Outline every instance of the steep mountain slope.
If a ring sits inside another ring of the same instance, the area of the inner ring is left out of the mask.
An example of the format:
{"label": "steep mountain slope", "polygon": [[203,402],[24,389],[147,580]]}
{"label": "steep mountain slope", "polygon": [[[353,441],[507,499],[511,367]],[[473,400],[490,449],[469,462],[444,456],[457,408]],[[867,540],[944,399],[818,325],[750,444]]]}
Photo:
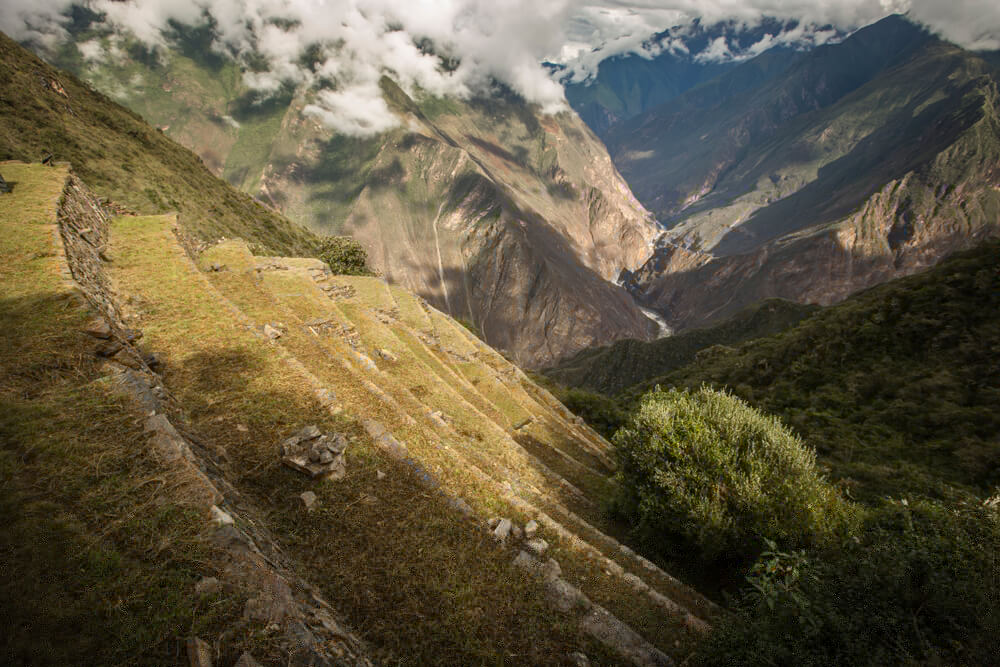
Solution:
{"label": "steep mountain slope", "polygon": [[939,258],[997,232],[999,202],[997,161],[1000,141],[995,70],[976,56],[934,38],[901,17],[889,17],[837,45],[819,48],[772,82],[727,99],[695,89],[675,102],[669,115],[645,118],[628,140],[637,147],[651,144],[654,133],[663,143],[641,155],[633,149],[615,148],[625,173],[639,169],[647,186],[660,188],[655,194],[636,181],[633,186],[655,199],[655,208],[671,226],[654,255],[636,275],[640,300],[663,313],[675,328],[696,326],[731,314],[748,304],[771,297],[828,305],[857,290],[931,265]]}
{"label": "steep mountain slope", "polygon": [[234,190],[207,170],[198,157],[148,126],[142,119],[86,86],[71,75],[57,71],[0,33],[0,87],[5,92],[0,99],[0,159],[40,160],[50,153],[57,160],[67,160],[103,196],[126,208],[153,211],[178,211],[181,224],[191,235],[206,238],[235,235],[275,252],[309,253],[315,246],[315,235]]}
{"label": "steep mountain slope", "polygon": [[[573,112],[548,116],[507,91],[466,101],[407,95],[387,77],[381,83],[384,98],[400,119],[400,127],[367,139],[338,135],[305,109],[315,100],[316,90],[290,88],[266,100],[244,87],[237,64],[205,53],[201,32],[187,27],[170,37],[173,49],[148,59],[140,46],[85,25],[55,58],[145,116],[149,121],[203,156],[206,163],[233,184],[319,233],[348,233],[365,243],[377,271],[451,314],[469,320],[493,344],[523,365],[537,366],[583,348],[627,337],[652,338],[658,329],[621,289],[609,282],[623,269],[637,269],[649,256],[657,225],[631,194],[600,143]],[[95,44],[109,50],[114,43],[118,57],[86,60],[80,52]]]}
{"label": "steep mountain slope", "polygon": [[801,305],[778,299],[771,299],[749,307],[730,318],[711,327],[689,331],[650,342],[630,340],[617,342],[608,346],[585,350],[543,371],[545,376],[567,387],[577,387],[612,395],[693,362],[700,351],[716,345],[734,345],[747,340],[773,335],[793,326],[819,309],[815,306]]}
{"label": "steep mountain slope", "polygon": [[69,167],[0,163],[14,190],[0,195],[3,364],[0,373],[3,472],[0,500],[15,520],[0,527],[3,569],[19,574],[0,583],[16,614],[4,616],[3,642],[30,664],[176,663],[179,644],[194,633],[213,640],[186,646],[229,665],[245,650],[267,664],[356,665],[411,660],[421,664],[481,664],[515,655],[531,664],[563,664],[581,650],[600,664],[665,665],[683,657],[717,611],[713,604],[610,536],[622,530],[601,511],[600,499],[613,484],[611,447],[514,366],[454,321],[410,293],[372,277],[338,276],[312,257],[254,257],[243,240],[220,241],[193,258],[178,239],[175,214],[111,218]]}
{"label": "steep mountain slope", "polygon": [[[607,139],[611,154],[640,199],[664,222],[700,203],[713,209],[756,186],[756,180],[734,178],[751,166],[760,168],[762,150],[769,139],[802,132],[793,122],[810,113],[830,106],[887,70],[907,61],[917,50],[935,40],[923,30],[901,17],[889,17],[852,35],[842,43],[820,47],[798,57],[786,51],[768,52],[685,94],[613,129]],[[810,158],[825,163],[850,151],[849,142],[859,140],[840,131],[830,140],[816,148],[815,139],[795,153],[779,154],[779,166],[798,165]],[[852,119],[851,130],[863,136],[866,125],[877,125],[882,117]],[[913,91],[892,104],[900,107],[913,95]],[[784,185],[783,197],[801,186]],[[702,242],[706,250],[715,243]]]}

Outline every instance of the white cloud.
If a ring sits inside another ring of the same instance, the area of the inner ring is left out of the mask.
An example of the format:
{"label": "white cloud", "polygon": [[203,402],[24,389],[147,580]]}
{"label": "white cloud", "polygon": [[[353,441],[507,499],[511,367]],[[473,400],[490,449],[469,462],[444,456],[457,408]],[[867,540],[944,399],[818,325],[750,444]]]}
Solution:
{"label": "white cloud", "polygon": [[[561,88],[540,64],[546,60],[568,63],[576,81],[592,75],[603,58],[626,52],[652,57],[664,51],[684,52],[683,29],[662,40],[649,41],[654,33],[701,18],[704,24],[725,20],[752,26],[765,16],[799,20],[799,26],[738,51],[732,41],[714,41],[705,53],[691,55],[702,59],[750,57],[776,44],[820,44],[836,33],[815,28],[829,24],[843,30],[853,29],[894,11],[906,11],[947,38],[972,48],[1000,48],[1000,4],[993,0],[955,0],[946,4],[936,0],[834,0],[820,4],[810,0],[181,0],[84,0],[89,7],[106,15],[108,22],[152,45],[165,44],[164,31],[170,21],[196,25],[211,15],[219,36],[213,48],[239,56],[254,53],[265,56],[269,71],[245,74],[248,85],[273,92],[287,81],[308,85],[321,79],[335,82],[334,89],[318,92],[309,113],[340,131],[359,134],[381,131],[395,122],[379,95],[378,79],[388,72],[408,91],[420,89],[436,94],[467,96],[498,80],[512,87],[529,100],[553,111],[565,107]],[[14,37],[51,46],[64,37],[65,12],[73,0],[0,0],[0,28]],[[458,68],[443,69],[438,58],[417,47],[421,40],[430,40],[438,51],[459,59]],[[301,66],[302,53],[318,44],[320,57],[314,69]],[[82,46],[86,58],[101,58],[95,42]]]}

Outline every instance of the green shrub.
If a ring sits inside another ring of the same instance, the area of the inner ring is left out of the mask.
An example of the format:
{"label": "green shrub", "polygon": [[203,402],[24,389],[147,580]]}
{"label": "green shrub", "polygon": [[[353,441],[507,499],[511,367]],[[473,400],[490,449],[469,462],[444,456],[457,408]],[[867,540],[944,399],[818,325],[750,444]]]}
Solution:
{"label": "green shrub", "polygon": [[665,535],[678,534],[698,547],[707,558],[754,558],[766,538],[786,547],[817,545],[847,530],[855,511],[828,482],[824,481],[816,467],[814,454],[776,418],[762,414],[729,394],[703,388],[696,392],[656,390],[646,395],[629,421],[614,437],[620,461],[618,477],[621,489],[614,508],[635,527],[637,534],[654,548]]}
{"label": "green shrub", "polygon": [[571,412],[580,417],[590,426],[606,437],[611,438],[614,434],[627,420],[627,414],[618,401],[605,395],[582,389],[571,388],[557,390],[557,397]]}
{"label": "green shrub", "polygon": [[[922,501],[889,501],[870,512],[857,539],[809,559],[795,561],[795,554],[767,553],[748,578],[754,586],[741,600],[736,614],[718,626],[699,651],[702,665],[880,665],[897,664],[977,665],[996,664],[1000,651],[1000,519],[995,508]],[[784,573],[794,564],[797,573],[786,580]]]}
{"label": "green shrub", "polygon": [[349,237],[341,236],[328,236],[321,239],[318,257],[329,266],[333,273],[344,275],[371,275],[372,273],[367,265],[367,253],[360,243]]}

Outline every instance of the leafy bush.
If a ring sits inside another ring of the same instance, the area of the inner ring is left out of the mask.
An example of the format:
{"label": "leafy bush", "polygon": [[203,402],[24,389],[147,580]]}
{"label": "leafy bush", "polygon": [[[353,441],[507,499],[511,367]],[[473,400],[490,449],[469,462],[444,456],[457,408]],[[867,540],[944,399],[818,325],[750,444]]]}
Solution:
{"label": "leafy bush", "polygon": [[367,253],[360,243],[349,237],[341,236],[327,236],[321,239],[318,257],[329,266],[333,273],[344,275],[371,275],[372,273],[367,265]]}
{"label": "leafy bush", "polygon": [[764,539],[772,539],[784,547],[817,545],[848,529],[855,510],[836,489],[823,480],[816,467],[814,454],[776,418],[764,415],[729,394],[703,388],[697,392],[657,390],[646,395],[628,423],[614,437],[620,460],[618,479],[621,491],[614,506],[635,528],[640,537],[653,546],[666,535],[677,533],[694,543],[706,557],[755,557]]}
{"label": "leafy bush", "polygon": [[834,552],[794,563],[797,573],[787,581],[783,574],[790,565],[789,554],[766,553],[749,578],[754,585],[738,606],[737,613],[713,632],[699,652],[701,664],[844,665],[925,664],[978,665],[995,664],[1000,653],[1000,518],[995,507],[949,506],[936,501],[889,501],[868,514],[858,540],[850,540]]}

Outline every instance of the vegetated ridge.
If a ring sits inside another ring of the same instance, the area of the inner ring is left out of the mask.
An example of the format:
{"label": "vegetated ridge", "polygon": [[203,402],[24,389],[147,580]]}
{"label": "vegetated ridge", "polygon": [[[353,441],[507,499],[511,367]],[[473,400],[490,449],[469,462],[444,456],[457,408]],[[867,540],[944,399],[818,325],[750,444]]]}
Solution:
{"label": "vegetated ridge", "polygon": [[623,410],[656,385],[697,388],[704,384],[729,390],[762,411],[779,416],[815,448],[831,476],[855,497],[869,500],[886,495],[902,497],[911,492],[947,499],[970,493],[989,493],[1000,481],[997,444],[1000,431],[1000,376],[993,359],[1000,347],[1000,243],[990,240],[975,249],[961,253],[924,272],[888,282],[818,311],[784,332],[735,345],[719,345],[702,350],[691,363],[624,390],[618,398]]}
{"label": "vegetated ridge", "polygon": [[582,388],[610,395],[615,395],[628,388],[691,363],[699,351],[715,345],[734,345],[741,342],[774,334],[791,327],[818,310],[816,305],[802,305],[779,299],[770,299],[748,307],[730,318],[713,326],[687,331],[650,342],[633,340],[619,341],[610,345],[582,351],[552,367],[541,371],[545,376],[564,386]]}

